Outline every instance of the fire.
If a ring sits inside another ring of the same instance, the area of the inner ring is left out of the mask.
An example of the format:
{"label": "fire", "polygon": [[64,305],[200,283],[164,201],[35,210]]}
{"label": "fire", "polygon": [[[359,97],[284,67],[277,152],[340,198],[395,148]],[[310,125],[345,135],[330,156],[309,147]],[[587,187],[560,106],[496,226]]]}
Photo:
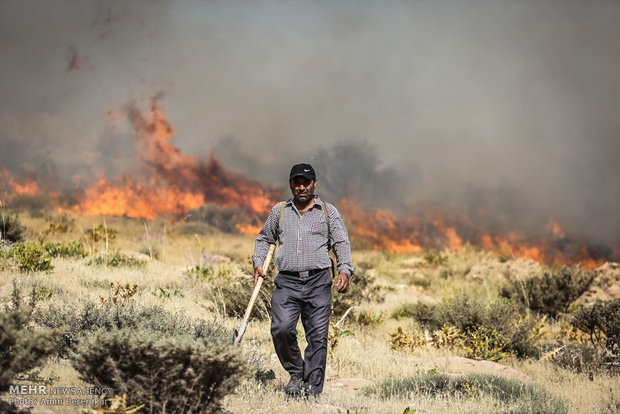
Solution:
{"label": "fire", "polygon": [[584,244],[575,243],[569,239],[558,223],[551,221],[548,230],[552,237],[532,239],[513,231],[504,236],[489,234],[460,217],[445,217],[435,213],[423,218],[402,216],[397,216],[392,212],[383,210],[365,211],[352,201],[343,200],[339,205],[344,217],[349,223],[352,236],[363,241],[373,248],[386,250],[395,253],[418,253],[428,249],[441,249],[446,248],[453,251],[461,249],[466,243],[479,246],[508,258],[524,257],[543,263],[568,264],[580,264],[586,269],[596,268],[606,261],[602,258],[593,258]]}
{"label": "fire", "polygon": [[565,233],[563,229],[560,225],[560,224],[552,220],[550,220],[546,228],[547,231],[555,238],[560,239],[565,237]]}
{"label": "fire", "polygon": [[249,224],[237,224],[236,227],[238,231],[242,234],[251,235],[256,235],[261,231],[262,227],[260,226],[253,225]]}
{"label": "fire", "polygon": [[342,200],[339,205],[340,210],[349,223],[350,227],[350,231],[354,237],[362,240],[372,248],[377,249],[385,249],[394,253],[419,253],[425,250],[419,242],[419,237],[418,221],[416,218],[398,219],[393,212],[385,210],[377,210],[373,213],[365,211],[359,207],[354,201],[348,200]]}
{"label": "fire", "polygon": [[38,180],[29,176],[21,177],[17,179],[12,177],[10,173],[5,168],[0,171],[0,195],[6,193],[9,200],[15,196],[30,195],[35,195],[39,193],[40,190]]}
{"label": "fire", "polygon": [[85,191],[83,201],[78,205],[74,206],[74,210],[86,215],[124,216],[152,220],[161,215],[168,215],[181,216],[191,209],[197,208],[205,204],[203,195],[179,191],[173,188],[165,187],[159,187],[153,183],[145,184],[133,181],[130,177],[126,176],[116,180],[116,183],[111,183],[103,179]]}
{"label": "fire", "polygon": [[[175,129],[160,104],[161,95],[151,98],[149,107],[145,110],[132,103],[122,112],[111,112],[107,115],[114,124],[124,118],[132,128],[137,152],[136,169],[118,176],[101,178],[77,193],[72,194],[72,198],[79,200],[72,207],[73,211],[83,215],[124,216],[139,219],[153,220],[161,216],[182,218],[190,211],[212,203],[224,207],[232,206],[243,209],[247,214],[235,228],[242,234],[256,235],[260,230],[262,222],[270,210],[280,199],[281,190],[272,188],[227,169],[212,155],[203,159],[185,153],[173,143]],[[599,266],[608,258],[620,257],[620,248],[616,246],[596,257],[585,243],[579,243],[569,237],[567,232],[556,222],[551,220],[544,229],[546,233],[537,238],[528,237],[517,232],[488,232],[464,218],[457,216],[448,217],[436,212],[430,212],[422,216],[399,215],[389,210],[366,210],[355,200],[330,200],[336,204],[344,217],[353,240],[364,247],[405,254],[420,253],[430,249],[448,249],[456,252],[467,244],[479,246],[507,258],[526,257],[545,263],[571,264],[579,263],[587,269]],[[37,196],[42,192],[38,180],[29,176],[14,178],[6,169],[0,169],[0,201],[10,202],[18,196]],[[60,205],[61,194],[45,187],[50,200]],[[481,207],[479,216],[489,216],[490,212]]]}
{"label": "fire", "polygon": [[161,215],[182,216],[190,210],[212,202],[222,206],[235,206],[240,207],[253,214],[262,214],[270,209],[276,201],[279,191],[268,188],[262,184],[228,170],[213,156],[203,160],[184,153],[171,142],[174,134],[174,127],[168,120],[164,111],[160,106],[161,95],[157,95],[151,101],[149,109],[144,112],[134,103],[127,108],[126,115],[135,133],[135,140],[143,176],[147,176],[149,180],[140,180],[135,174],[101,180],[85,190],[73,210],[85,215],[119,215],[152,220]]}

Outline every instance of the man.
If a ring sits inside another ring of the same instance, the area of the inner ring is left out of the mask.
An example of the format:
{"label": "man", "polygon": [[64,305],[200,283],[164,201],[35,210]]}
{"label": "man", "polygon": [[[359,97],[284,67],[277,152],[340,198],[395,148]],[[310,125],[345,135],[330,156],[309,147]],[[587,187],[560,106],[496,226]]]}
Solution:
{"label": "man", "polygon": [[[322,201],[314,194],[317,184],[315,170],[308,164],[296,164],[291,169],[289,183],[293,198],[286,201],[282,209],[280,204],[274,206],[256,240],[253,259],[255,284],[260,276],[264,278],[263,264],[270,244],[280,243],[275,255],[275,260],[279,273],[274,281],[276,289],[272,297],[272,315],[271,332],[276,352],[283,367],[291,376],[285,390],[288,395],[299,395],[303,392],[316,396],[322,393],[325,374],[329,321],[331,310],[331,261],[328,248],[333,248],[337,260],[338,276],[336,284],[339,293],[345,293],[349,286],[349,280],[354,270],[351,261],[351,251],[347,232],[341,216],[335,207]],[[302,357],[298,344],[296,328],[300,315],[308,344]],[[329,220],[325,216],[325,206]]]}

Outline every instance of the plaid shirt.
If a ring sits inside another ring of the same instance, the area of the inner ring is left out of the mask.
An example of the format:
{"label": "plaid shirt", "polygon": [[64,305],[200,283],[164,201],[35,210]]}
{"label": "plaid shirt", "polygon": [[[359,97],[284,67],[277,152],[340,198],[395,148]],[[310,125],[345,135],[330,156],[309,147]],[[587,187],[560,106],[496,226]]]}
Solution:
{"label": "plaid shirt", "polygon": [[[270,244],[275,244],[278,239],[280,243],[275,253],[275,261],[277,268],[281,271],[299,272],[316,269],[322,269],[331,267],[328,248],[328,230],[322,202],[317,195],[313,206],[302,216],[295,206],[292,199],[286,200],[279,226],[278,219],[280,207],[278,203],[273,207],[262,229],[256,239],[253,260],[254,267],[263,266]],[[331,234],[331,242],[337,261],[339,273],[343,273],[350,277],[353,273],[354,269],[351,258],[351,250],[347,232],[340,214],[333,205],[326,203],[328,211]]]}

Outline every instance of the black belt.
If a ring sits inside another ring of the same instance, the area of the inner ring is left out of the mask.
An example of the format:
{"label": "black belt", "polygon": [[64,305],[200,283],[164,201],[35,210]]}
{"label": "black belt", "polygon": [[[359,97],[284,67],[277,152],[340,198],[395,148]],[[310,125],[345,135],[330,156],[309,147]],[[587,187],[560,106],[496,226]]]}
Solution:
{"label": "black belt", "polygon": [[301,277],[306,277],[314,275],[318,273],[329,269],[330,268],[327,268],[323,269],[315,269],[307,271],[298,272],[284,271],[280,271],[281,274],[290,276]]}

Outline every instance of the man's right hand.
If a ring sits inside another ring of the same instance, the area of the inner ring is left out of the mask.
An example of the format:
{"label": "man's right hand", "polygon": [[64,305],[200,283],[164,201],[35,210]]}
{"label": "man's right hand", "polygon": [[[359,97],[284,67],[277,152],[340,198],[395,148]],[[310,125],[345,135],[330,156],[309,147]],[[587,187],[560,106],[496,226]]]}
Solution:
{"label": "man's right hand", "polygon": [[265,274],[264,273],[263,268],[259,266],[254,269],[254,285],[256,286],[259,277],[266,278]]}

